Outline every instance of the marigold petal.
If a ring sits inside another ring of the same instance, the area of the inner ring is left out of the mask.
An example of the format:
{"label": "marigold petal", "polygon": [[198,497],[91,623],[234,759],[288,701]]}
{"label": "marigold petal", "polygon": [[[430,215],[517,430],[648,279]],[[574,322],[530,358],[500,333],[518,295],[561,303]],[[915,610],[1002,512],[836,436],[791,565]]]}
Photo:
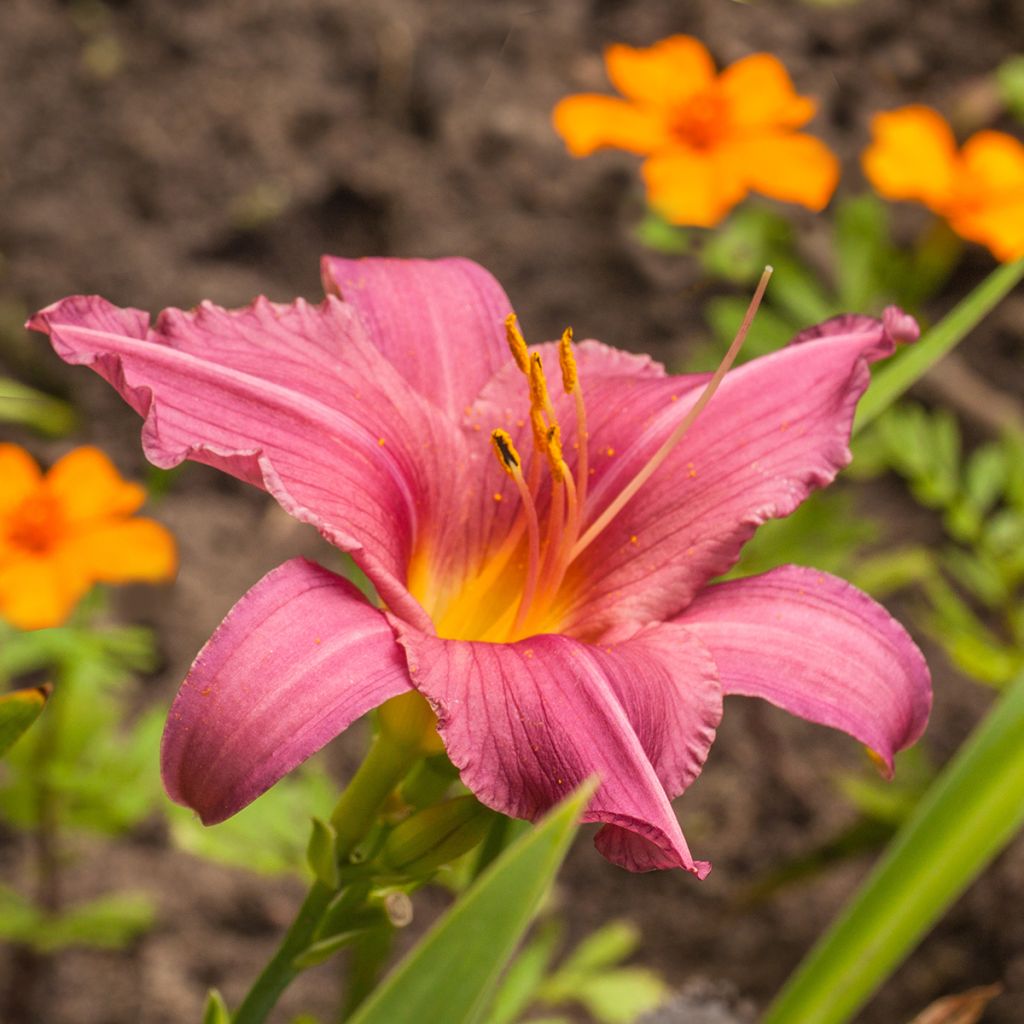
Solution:
{"label": "marigold petal", "polygon": [[62,624],[69,616],[80,599],[87,591],[89,583],[87,578],[76,572],[67,570],[55,559],[47,557],[28,557],[0,566],[0,616],[19,629],[30,630],[54,627]]}
{"label": "marigold petal", "polygon": [[681,150],[655,155],[644,162],[642,170],[650,205],[671,223],[713,228],[747,194],[740,169],[729,158],[721,159],[716,151]]}
{"label": "marigold petal", "polygon": [[862,154],[861,161],[865,175],[879,194],[890,200],[918,200],[941,214],[952,195],[958,160],[955,139],[949,125],[936,111],[921,105],[912,105],[875,115],[871,121],[872,143]]}
{"label": "marigold petal", "polygon": [[735,62],[722,71],[717,85],[729,106],[729,118],[732,125],[740,128],[799,127],[812,118],[816,109],[815,101],[796,92],[786,68],[775,56],[765,53],[756,53]]}
{"label": "marigold petal", "polygon": [[0,489],[0,516],[16,507],[39,486],[42,476],[39,466],[30,454],[20,446],[8,443],[0,443],[0,479],[3,483]]}
{"label": "marigold petal", "polygon": [[634,104],[612,97],[596,94],[580,94],[564,98],[555,106],[552,117],[555,129],[562,137],[572,156],[583,157],[602,147],[612,147],[640,154],[647,154],[665,146],[670,141],[665,119],[654,108]]}
{"label": "marigold petal", "polygon": [[62,567],[95,581],[117,584],[135,582],[161,582],[173,578],[177,565],[176,545],[173,537],[162,524],[147,518],[136,518],[117,522],[102,522],[77,531],[57,548],[56,556]]}
{"label": "marigold petal", "polygon": [[986,244],[998,259],[1008,261],[1024,255],[1024,146],[1016,138],[1000,132],[984,131],[972,136],[965,144],[961,153],[961,166],[957,181],[955,200],[949,211],[950,225],[963,237]]}
{"label": "marigold petal", "polygon": [[749,188],[771,198],[800,204],[812,210],[821,210],[829,201],[838,183],[840,171],[839,160],[820,139],[801,133],[773,133],[740,139],[725,144],[722,151],[743,176]]}
{"label": "marigold petal", "polygon": [[46,475],[46,489],[59,502],[64,520],[71,523],[130,514],[139,508],[145,500],[146,492],[140,485],[123,480],[109,457],[99,449],[88,445],[73,450],[57,461]]}
{"label": "marigold petal", "polygon": [[636,48],[623,44],[610,45],[605,52],[605,63],[610,80],[618,91],[629,98],[661,107],[669,107],[694,95],[713,81],[715,73],[714,63],[704,44],[695,38],[685,35],[676,35],[662,40],[647,48]]}

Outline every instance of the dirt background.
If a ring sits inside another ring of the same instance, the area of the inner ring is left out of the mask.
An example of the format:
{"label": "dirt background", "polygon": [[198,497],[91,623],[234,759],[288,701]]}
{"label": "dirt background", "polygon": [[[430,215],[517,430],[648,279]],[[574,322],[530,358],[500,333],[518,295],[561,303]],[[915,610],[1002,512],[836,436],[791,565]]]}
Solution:
{"label": "dirt background", "polygon": [[[318,255],[465,256],[483,262],[504,283],[531,337],[553,336],[565,325],[625,348],[651,350],[670,363],[704,332],[697,306],[708,290],[690,262],[645,253],[631,235],[643,205],[632,158],[615,152],[572,162],[549,125],[549,109],[566,92],[606,88],[600,52],[612,40],[644,44],[680,30],[703,38],[723,65],[757,49],[782,56],[801,91],[818,96],[822,109],[813,125],[849,162],[846,188],[857,188],[856,159],[871,111],[913,101],[930,102],[967,123],[987,110],[982,77],[1024,40],[1024,6],[1014,0],[862,0],[840,8],[791,2],[550,0],[220,0],[2,0],[0,46],[0,335],[6,372],[73,396],[84,415],[79,437],[105,446],[129,475],[144,473],[135,418],[96,377],[68,370],[20,327],[24,313],[69,293],[98,292],[116,302],[152,309],[210,299],[235,306],[262,292],[277,300],[318,295]],[[678,806],[693,849],[716,866],[703,885],[680,873],[634,877],[610,867],[581,841],[559,883],[562,907],[577,935],[618,914],[635,919],[645,931],[641,957],[678,986],[699,977],[727,983],[758,1006],[769,998],[869,867],[858,860],[743,911],[735,901],[748,879],[828,838],[852,818],[828,780],[860,762],[851,742],[748,702],[732,701],[705,774]],[[298,897],[297,886],[222,869],[169,850],[162,835],[141,831],[115,848],[84,846],[71,866],[71,896],[84,898],[118,884],[150,889],[162,908],[159,927],[124,955],[74,951],[61,958],[51,989],[46,1024],[157,1024],[198,1020],[206,986],[217,985],[234,1001],[270,952]],[[159,630],[166,665],[148,685],[152,701],[167,702],[195,652],[233,602],[267,570],[295,553],[318,554],[319,540],[242,486],[197,466],[159,507],[182,544],[181,577],[172,589],[128,593],[123,607]],[[938,996],[997,980],[1008,989],[983,1018],[992,1024],[1024,1021],[1024,847],[1018,842],[970,892],[859,1019],[902,1023]],[[952,674],[936,653],[936,713],[926,742],[936,758],[947,758],[983,710],[990,696]],[[993,380],[1019,355],[1021,300],[1018,296],[980,330],[969,355]],[[303,1008],[328,1016],[336,983],[331,968],[313,972],[285,999],[281,1020]],[[989,267],[986,253],[972,251],[937,314]],[[18,837],[0,832],[0,863],[7,878],[17,861]],[[893,487],[879,497],[895,517],[912,512]],[[338,761],[352,763],[362,737],[341,740]],[[794,214],[807,239],[820,229],[811,216]],[[69,446],[31,443],[47,459]],[[438,897],[419,900],[428,918]],[[913,529],[937,529],[919,516]]]}

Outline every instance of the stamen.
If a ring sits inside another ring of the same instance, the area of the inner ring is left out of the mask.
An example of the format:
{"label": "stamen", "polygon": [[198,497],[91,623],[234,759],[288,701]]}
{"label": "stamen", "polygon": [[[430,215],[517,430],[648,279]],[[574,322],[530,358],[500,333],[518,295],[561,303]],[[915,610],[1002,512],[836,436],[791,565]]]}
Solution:
{"label": "stamen", "polygon": [[527,573],[516,617],[516,623],[525,616],[532,602],[536,588],[540,559],[539,525],[535,504],[521,472],[521,459],[508,433],[500,429],[495,429],[491,435],[494,449],[502,465],[512,478],[519,492],[528,535],[528,554]]}
{"label": "stamen", "polygon": [[[578,367],[571,346],[573,339],[573,330],[568,326],[563,333],[559,343],[559,358],[564,390],[567,394],[573,394],[575,399],[577,432],[577,458],[576,489],[578,497],[578,506],[581,510],[585,503],[588,477],[588,456],[585,406],[579,382]],[[575,533],[578,529],[579,523],[570,523],[569,530]]]}
{"label": "stamen", "polygon": [[573,339],[573,331],[571,327],[567,327],[563,332],[559,344],[559,360],[565,394],[571,394],[576,389],[578,382],[578,376],[576,362],[571,349],[571,343]]}
{"label": "stamen", "polygon": [[539,353],[534,353],[530,356],[529,371],[531,402],[532,408],[542,409],[552,423],[555,419],[553,407],[549,395],[541,357]]}
{"label": "stamen", "polygon": [[517,324],[517,318],[515,313],[509,313],[505,320],[506,339],[512,355],[519,369],[525,374],[529,375],[529,355],[525,339]]}
{"label": "stamen", "polygon": [[690,410],[644,467],[636,474],[576,543],[570,555],[570,562],[576,558],[607,526],[661,465],[686,434],[713,396],[738,355],[763,296],[773,270],[772,266],[766,266],[737,334],[724,358],[699,397]]}

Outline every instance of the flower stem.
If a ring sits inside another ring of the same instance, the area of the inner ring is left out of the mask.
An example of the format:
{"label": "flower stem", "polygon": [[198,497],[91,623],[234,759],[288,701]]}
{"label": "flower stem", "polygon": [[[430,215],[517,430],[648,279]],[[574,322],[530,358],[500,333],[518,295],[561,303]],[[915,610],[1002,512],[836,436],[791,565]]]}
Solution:
{"label": "flower stem", "polygon": [[1024,277],[1024,258],[999,267],[990,274],[964,299],[916,343],[906,349],[874,374],[871,385],[858,406],[854,427],[854,434],[883,412],[964,338]]}
{"label": "flower stem", "polygon": [[[404,746],[391,742],[382,734],[378,734],[363,762],[339,798],[331,819],[337,833],[336,851],[339,861],[344,862],[373,826],[380,807],[423,752],[418,746]],[[262,1024],[282,993],[301,970],[295,966],[295,958],[309,946],[326,909],[334,895],[334,890],[317,880],[311,887],[295,919],[274,956],[261,973],[232,1018],[233,1024]]]}

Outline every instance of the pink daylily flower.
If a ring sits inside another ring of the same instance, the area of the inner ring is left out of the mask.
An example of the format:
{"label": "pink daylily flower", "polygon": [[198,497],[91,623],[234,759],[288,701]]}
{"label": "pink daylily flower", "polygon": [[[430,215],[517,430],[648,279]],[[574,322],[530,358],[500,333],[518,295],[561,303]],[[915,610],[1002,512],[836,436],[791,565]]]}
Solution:
{"label": "pink daylily flower", "polygon": [[[321,266],[328,297],[318,306],[257,300],[246,309],[166,310],[151,328],[147,314],[93,297],[70,297],[38,313],[29,325],[49,334],[60,357],[100,372],[142,417],[145,454],[159,467],[199,460],[265,489],[291,514],[352,555],[375,585],[385,607],[374,607],[345,579],[304,559],[291,560],[265,576],[240,600],[199,654],[170,712],[161,755],[167,792],[212,824],[232,815],[367,711],[413,689],[430,701],[448,755],[479,800],[512,817],[536,818],[588,775],[602,780],[586,818],[603,823],[595,842],[606,858],[633,871],[680,867],[703,877],[710,865],[692,857],[670,802],[698,776],[720,721],[723,695],[759,696],[795,714],[849,732],[891,769],[893,753],[919,738],[930,710],[930,679],[924,659],[903,628],[878,604],[840,579],[797,565],[714,585],[761,522],[788,514],[846,464],[853,408],[868,382],[868,364],[917,336],[914,321],[891,308],[882,320],[845,316],[805,332],[789,347],[730,372],[706,408],[639,488],[635,479],[699,401],[708,376],[669,376],[657,363],[592,342],[543,344],[527,354],[502,288],[484,269],[466,260],[326,259]],[[561,366],[563,386],[547,388],[543,372]]]}

